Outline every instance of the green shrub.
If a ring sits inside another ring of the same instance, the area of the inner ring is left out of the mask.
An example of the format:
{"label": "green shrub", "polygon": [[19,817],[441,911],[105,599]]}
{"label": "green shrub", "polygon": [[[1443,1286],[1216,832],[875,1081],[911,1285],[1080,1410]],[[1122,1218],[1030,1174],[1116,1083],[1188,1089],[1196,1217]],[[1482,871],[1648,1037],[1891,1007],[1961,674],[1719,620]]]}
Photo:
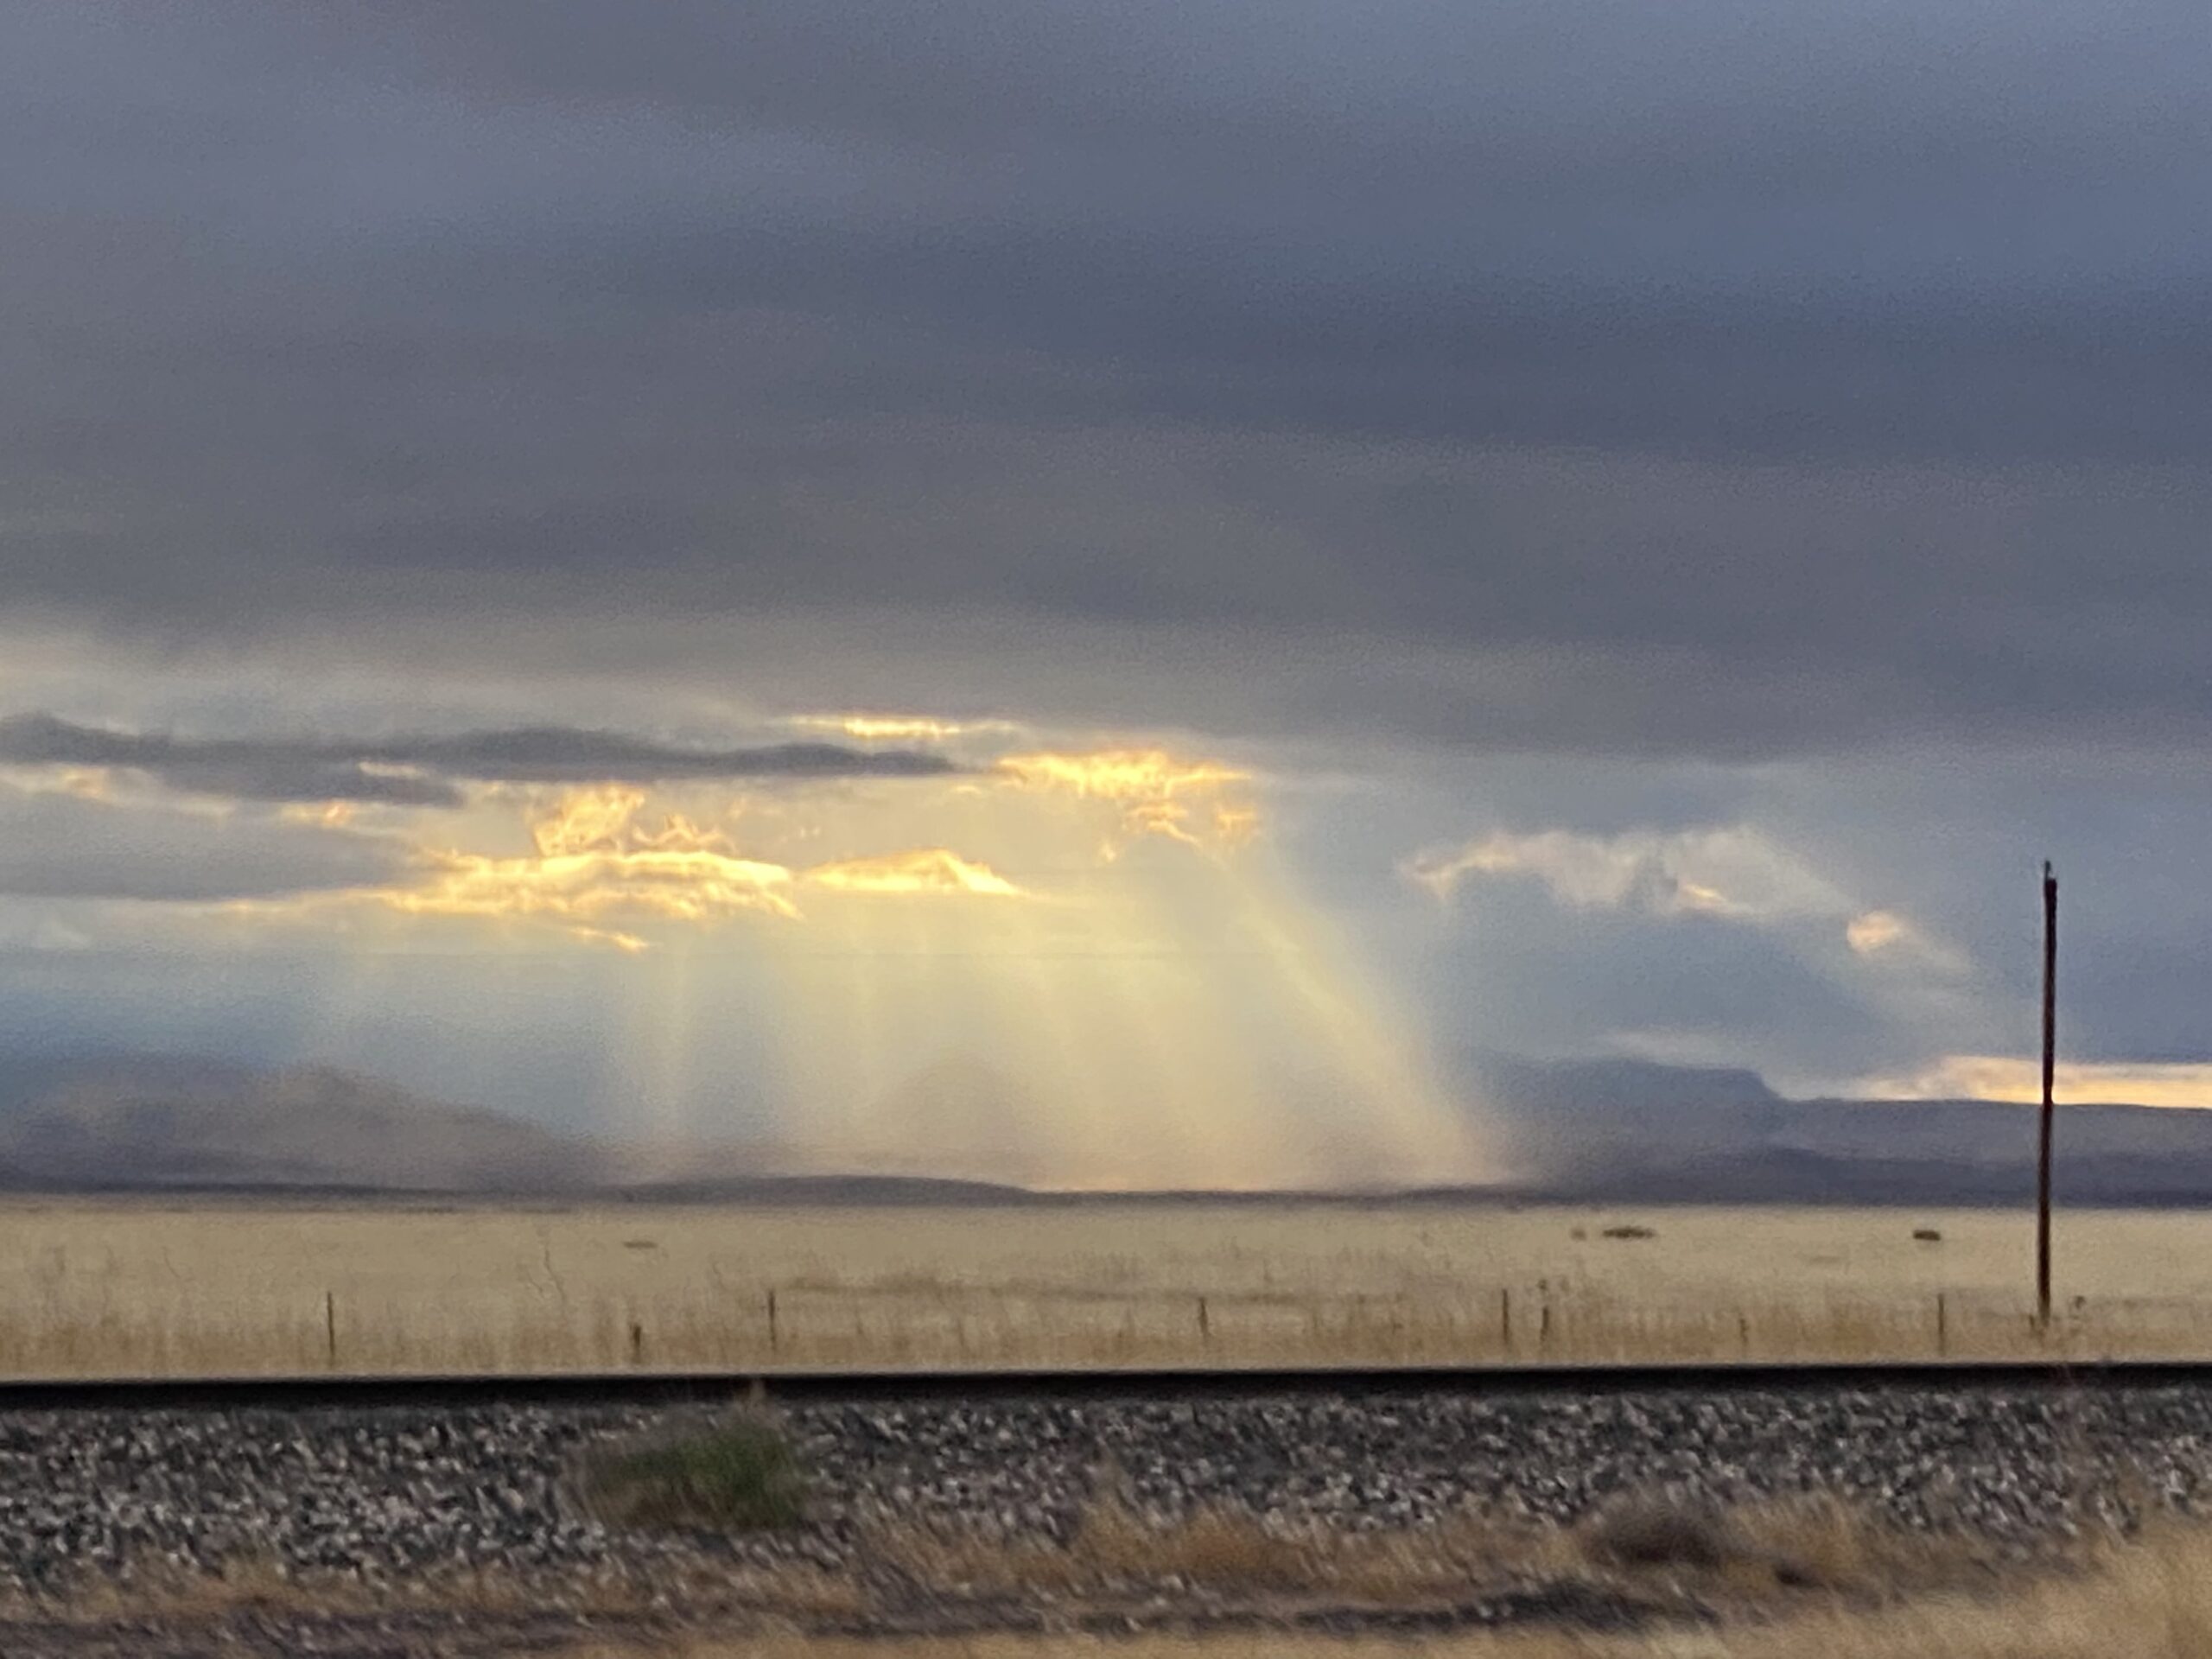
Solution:
{"label": "green shrub", "polygon": [[773,1423],[758,1415],[741,1414],[698,1434],[605,1454],[588,1466],[585,1483],[591,1505],[602,1519],[617,1525],[749,1530],[789,1527],[802,1517],[804,1476],[787,1440]]}

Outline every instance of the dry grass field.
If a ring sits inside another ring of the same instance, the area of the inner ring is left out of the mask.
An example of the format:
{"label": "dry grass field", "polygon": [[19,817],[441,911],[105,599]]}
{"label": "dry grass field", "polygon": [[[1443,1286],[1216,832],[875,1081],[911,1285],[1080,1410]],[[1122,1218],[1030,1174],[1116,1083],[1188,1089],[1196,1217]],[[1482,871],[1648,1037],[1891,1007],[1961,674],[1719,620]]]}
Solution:
{"label": "dry grass field", "polygon": [[[666,1639],[647,1646],[598,1643],[580,1648],[565,1659],[2202,1659],[2212,1651],[2212,1535],[2201,1524],[2159,1522],[2130,1541],[2106,1535],[2035,1564],[1978,1562],[1963,1541],[1886,1533],[1818,1504],[1743,1519],[1749,1543],[1769,1544],[1809,1573],[1793,1591],[1779,1588],[1752,1552],[1713,1569],[1640,1568],[1642,1591],[1703,1610],[1700,1617],[1662,1616],[1638,1632],[1615,1635],[1555,1625],[1433,1634],[1310,1635],[1264,1626],[1208,1633],[1001,1635],[906,1641]],[[1453,1552],[1421,1540],[1434,1558],[1393,1560],[1389,1583],[1371,1592],[1365,1605],[1418,1605],[1451,1582],[1440,1568]],[[1638,1573],[1622,1573],[1592,1557],[1586,1543],[1561,1535],[1548,1541],[1548,1571],[1571,1578],[1580,1572],[1638,1586]],[[1360,1575],[1372,1562],[1305,1564],[1280,1582],[1304,1589],[1318,1583],[1346,1601],[1357,1602]],[[1220,1578],[1204,1560],[1187,1569],[1195,1583]]]}
{"label": "dry grass field", "polygon": [[899,1642],[758,1638],[580,1648],[564,1659],[2202,1659],[2212,1651],[2212,1541],[2200,1533],[2177,1533],[2113,1552],[2092,1569],[1973,1594],[1939,1595],[1885,1606],[1839,1598],[1794,1616],[1696,1628],[1674,1627],[1643,1636],[1604,1636],[1554,1630],[1341,1638],[1262,1630],[1212,1636],[1013,1636]]}
{"label": "dry grass field", "polygon": [[[673,1601],[668,1580],[599,1576],[571,1587],[561,1605],[597,1631],[574,1646],[544,1620],[545,1587],[496,1573],[428,1573],[373,1583],[344,1573],[288,1576],[249,1556],[213,1579],[148,1564],[129,1585],[102,1582],[60,1598],[0,1604],[0,1640],[33,1630],[47,1652],[273,1653],[309,1650],[272,1634],[313,1632],[312,1648],[358,1653],[363,1620],[398,1614],[461,1616],[470,1654],[557,1654],[561,1659],[1014,1659],[1015,1655],[1127,1659],[1362,1659],[1430,1654],[1440,1659],[2096,1659],[2117,1652],[2147,1659],[2200,1659],[2212,1650],[2212,1535],[2199,1522],[2153,1519],[2132,1538],[2100,1531],[2022,1555],[1959,1535],[1905,1534],[1834,1500],[1780,1498],[1700,1522],[1719,1546],[1712,1555],[1624,1556],[1603,1516],[1563,1529],[1471,1515],[1419,1531],[1279,1531],[1241,1512],[1200,1510],[1165,1527],[1105,1500],[1065,1543],[945,1535],[893,1522],[868,1536],[869,1556],[948,1592],[949,1630],[976,1608],[1049,1605],[1058,1627],[966,1634],[845,1634],[864,1621],[878,1590],[808,1563],[696,1565]],[[1637,1611],[1634,1628],[1604,1631],[1567,1618],[1497,1628],[1423,1626],[1459,1606],[1472,1586],[1570,1586]],[[1175,1583],[1201,1618],[1163,1619],[1154,1587]],[[1325,1609],[1339,1628],[1328,1635],[1294,1629],[1293,1621]]]}
{"label": "dry grass field", "polygon": [[2119,1212],[2063,1215],[2056,1238],[2061,1315],[2044,1333],[2031,1319],[2031,1221],[2021,1213],[1669,1208],[1643,1211],[1283,1205],[1094,1205],[1027,1208],[447,1207],[194,1202],[20,1202],[0,1206],[0,1374],[15,1377],[728,1368],[1243,1365],[1414,1362],[1493,1363],[2032,1356],[2212,1357],[2212,1214]]}

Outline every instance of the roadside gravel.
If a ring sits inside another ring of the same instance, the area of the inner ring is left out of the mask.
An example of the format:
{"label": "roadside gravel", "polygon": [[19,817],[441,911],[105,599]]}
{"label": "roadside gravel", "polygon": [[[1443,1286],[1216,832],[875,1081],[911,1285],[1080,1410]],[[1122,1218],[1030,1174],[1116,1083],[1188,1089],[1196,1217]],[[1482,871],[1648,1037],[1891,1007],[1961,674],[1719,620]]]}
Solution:
{"label": "roadside gravel", "polygon": [[1908,1528],[1959,1527],[1996,1540],[2027,1540],[2146,1497],[2186,1510],[2212,1492],[2212,1389],[2108,1389],[2075,1393],[1928,1390],[1789,1393],[1221,1397],[1193,1402],[1020,1399],[800,1406],[784,1414],[815,1490],[814,1522],[798,1533],[740,1541],[614,1533],[587,1516],[571,1496],[571,1474],[586,1447],[707,1421],[707,1409],[540,1407],[0,1414],[0,1588],[41,1588],[68,1574],[161,1560],[210,1567],[245,1554],[296,1570],[404,1574],[455,1565],[524,1571],[707,1553],[839,1565],[857,1528],[871,1522],[940,1523],[1065,1537],[1105,1469],[1144,1511],[1166,1518],[1223,1503],[1287,1520],[1359,1528],[1418,1526],[1475,1505],[1504,1515],[1568,1523],[1618,1495],[1666,1490],[1722,1502],[1817,1490],[1869,1504]]}
{"label": "roadside gravel", "polygon": [[[1801,1492],[1829,1492],[1912,1529],[1957,1529],[2022,1548],[2153,1503],[2185,1510],[2212,1501],[2212,1388],[2102,1389],[2070,1394],[1973,1390],[1490,1395],[1421,1393],[1112,1400],[995,1399],[801,1405],[785,1414],[814,1486],[811,1519],[795,1533],[747,1538],[618,1533],[594,1521],[574,1498],[574,1471],[589,1448],[707,1419],[706,1408],[604,1408],[516,1405],[359,1409],[0,1413],[0,1590],[33,1599],[254,1562],[279,1578],[339,1579],[375,1587],[462,1571],[535,1586],[531,1617],[559,1616],[574,1587],[598,1578],[681,1586],[687,1573],[798,1565],[866,1574],[871,1529],[920,1525],[1030,1539],[1070,1536],[1104,1471],[1138,1512],[1163,1521],[1224,1505],[1288,1523],[1357,1529],[1421,1527],[1470,1510],[1566,1524],[1624,1495],[1667,1491],[1724,1504]],[[29,1615],[14,1637],[28,1652]]]}

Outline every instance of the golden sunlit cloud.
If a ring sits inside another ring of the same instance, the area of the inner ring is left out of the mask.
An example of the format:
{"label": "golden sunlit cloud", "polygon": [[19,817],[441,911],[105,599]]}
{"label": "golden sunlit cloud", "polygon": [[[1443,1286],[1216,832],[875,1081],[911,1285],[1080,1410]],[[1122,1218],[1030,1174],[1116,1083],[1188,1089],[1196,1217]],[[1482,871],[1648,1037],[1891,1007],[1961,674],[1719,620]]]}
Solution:
{"label": "golden sunlit cloud", "polygon": [[[2060,1064],[2055,1068],[2054,1091],[2057,1098],[2080,1103],[2117,1103],[2183,1108],[2212,1107],[2212,1063],[2139,1064],[2079,1062]],[[1970,1099],[2026,1103],[2041,1101],[2041,1060],[2024,1057],[1960,1055],[1948,1057],[1917,1072],[1868,1079],[1855,1091],[1868,1098],[1899,1100]]]}
{"label": "golden sunlit cloud", "polygon": [[1673,896],[1675,906],[1685,913],[1721,916],[1731,916],[1741,913],[1741,907],[1718,888],[1681,877],[1674,883]]}
{"label": "golden sunlit cloud", "polygon": [[1910,925],[1895,912],[1885,910],[1872,910],[1854,917],[1847,924],[1846,937],[1849,948],[1859,955],[1871,955],[1890,949],[1911,938],[1913,931]]}
{"label": "golden sunlit cloud", "polygon": [[849,893],[873,894],[955,893],[995,897],[1022,897],[1022,891],[984,865],[966,860],[948,849],[935,848],[849,860],[813,867],[803,871],[801,879],[809,885]]}
{"label": "golden sunlit cloud", "polygon": [[1006,733],[1015,729],[1012,722],[1000,720],[959,721],[918,715],[854,713],[839,715],[800,716],[793,722],[803,727],[836,731],[860,741],[944,741],[960,735],[984,733]]}
{"label": "golden sunlit cloud", "polygon": [[25,793],[60,793],[84,799],[102,800],[114,798],[113,775],[106,767],[71,766],[29,766],[0,767],[0,779]]}
{"label": "golden sunlit cloud", "polygon": [[[728,830],[702,825],[681,811],[646,817],[647,791],[632,785],[611,784],[572,790],[540,809],[527,823],[533,852],[516,855],[480,853],[452,848],[418,848],[415,876],[399,884],[284,901],[247,901],[233,911],[304,912],[332,904],[370,901],[402,914],[543,924],[578,939],[642,952],[652,943],[639,930],[674,925],[703,929],[753,915],[794,922],[804,919],[798,891],[877,897],[938,893],[1002,899],[1027,896],[987,865],[942,847],[912,849],[801,866],[741,850]],[[342,829],[354,814],[347,804],[286,808],[287,819]]]}
{"label": "golden sunlit cloud", "polygon": [[1110,803],[1118,811],[1118,834],[1109,838],[1103,850],[1111,858],[1125,840],[1153,835],[1202,849],[1239,846],[1250,840],[1260,828],[1257,809],[1246,798],[1224,798],[1224,793],[1251,783],[1249,772],[1212,760],[1179,759],[1161,749],[1117,749],[1088,753],[1041,752],[1005,757],[996,763],[996,773],[1023,789],[1063,791],[1077,798]]}
{"label": "golden sunlit cloud", "polygon": [[[411,879],[387,886],[308,894],[281,900],[240,900],[223,907],[230,914],[310,918],[330,911],[368,904],[407,916],[477,919],[547,926],[569,938],[637,952],[649,945],[638,930],[651,925],[706,925],[750,914],[794,919],[799,912],[788,895],[793,872],[779,862],[742,856],[721,831],[702,831],[680,814],[669,814],[654,827],[639,822],[645,792],[625,785],[571,791],[533,816],[527,824],[534,850],[524,854],[483,853],[450,847],[417,847]],[[301,807],[298,819],[342,827],[348,814]]]}
{"label": "golden sunlit cloud", "polygon": [[[626,850],[603,849],[500,858],[455,851],[430,855],[427,877],[416,884],[378,890],[375,896],[395,910],[415,914],[534,919],[571,924],[570,931],[583,938],[613,938],[615,925],[663,922],[703,925],[754,912],[796,919],[799,912],[784,891],[792,883],[792,872],[782,865],[737,857],[706,847],[648,847]],[[635,948],[644,943],[626,933],[620,941]]]}
{"label": "golden sunlit cloud", "polygon": [[[302,914],[365,899],[401,914],[540,923],[581,939],[643,950],[654,927],[709,927],[753,915],[803,921],[806,893],[862,899],[940,895],[1001,899],[1036,897],[982,859],[938,842],[823,859],[823,820],[862,810],[854,799],[823,797],[794,811],[786,801],[747,837],[770,846],[741,846],[736,835],[755,818],[747,800],[710,799],[696,817],[672,808],[648,811],[652,794],[637,785],[613,783],[570,788],[550,800],[533,796],[524,819],[531,851],[483,851],[459,846],[417,845],[411,879],[379,887],[232,906],[234,912]],[[1152,835],[1209,851],[1240,847],[1257,834],[1259,809],[1238,791],[1250,774],[1216,761],[1179,759],[1163,750],[1119,749],[1090,753],[1038,753],[1013,757],[986,775],[1005,788],[1102,804],[1112,814],[1108,836],[1092,857],[1110,864],[1125,840]],[[1069,870],[1065,838],[1085,831],[1061,818],[994,810],[986,814],[993,835],[1051,868]],[[917,823],[931,799],[989,804],[996,793],[963,778],[932,791],[917,787],[876,801],[908,803],[907,813],[889,812],[892,825]],[[291,804],[282,810],[287,821],[345,830],[360,812],[353,803]]]}
{"label": "golden sunlit cloud", "polygon": [[1232,848],[1243,846],[1257,836],[1260,827],[1260,816],[1255,807],[1219,802],[1214,806],[1212,819],[1214,838],[1222,845]]}
{"label": "golden sunlit cloud", "polygon": [[1212,761],[1179,760],[1160,749],[1065,753],[1044,752],[1005,757],[998,767],[1029,786],[1063,788],[1078,795],[1121,801],[1171,798],[1181,791],[1216,789],[1224,785],[1249,781],[1250,773]]}
{"label": "golden sunlit cloud", "polygon": [[359,815],[359,804],[347,801],[329,801],[319,803],[288,803],[280,809],[279,817],[284,823],[340,830],[352,823]]}
{"label": "golden sunlit cloud", "polygon": [[[572,789],[538,807],[526,823],[534,852],[518,855],[441,848],[419,849],[416,879],[352,897],[367,897],[399,913],[547,923],[576,938],[641,950],[650,944],[643,931],[658,925],[710,926],[750,915],[801,921],[804,892],[872,899],[934,894],[1008,899],[1032,896],[981,859],[936,844],[801,863],[790,854],[740,846],[730,823],[745,820],[745,802],[717,802],[702,821],[673,809],[648,814],[649,791],[634,785],[612,783]],[[1213,761],[1181,760],[1160,750],[1114,750],[1091,753],[1029,753],[1002,763],[995,775],[1017,789],[1053,791],[1111,807],[1116,836],[1159,836],[1205,849],[1237,846],[1252,838],[1259,822],[1256,806],[1225,793],[1249,774]],[[338,804],[287,809],[296,820],[342,829],[354,809]],[[816,842],[819,823],[782,821],[779,833],[793,847]],[[1119,845],[1112,836],[1099,855],[1110,860]],[[834,810],[825,800],[815,816]]]}
{"label": "golden sunlit cloud", "polygon": [[531,823],[531,836],[540,854],[546,857],[596,850],[620,850],[625,838],[632,834],[635,816],[645,802],[645,791],[633,786],[611,784],[573,791]]}
{"label": "golden sunlit cloud", "polygon": [[1969,970],[1968,960],[1961,950],[1932,938],[1910,917],[1893,910],[1875,909],[1853,916],[1845,925],[1847,946],[1861,959],[1886,967],[1931,970],[1942,976],[1959,977]]}

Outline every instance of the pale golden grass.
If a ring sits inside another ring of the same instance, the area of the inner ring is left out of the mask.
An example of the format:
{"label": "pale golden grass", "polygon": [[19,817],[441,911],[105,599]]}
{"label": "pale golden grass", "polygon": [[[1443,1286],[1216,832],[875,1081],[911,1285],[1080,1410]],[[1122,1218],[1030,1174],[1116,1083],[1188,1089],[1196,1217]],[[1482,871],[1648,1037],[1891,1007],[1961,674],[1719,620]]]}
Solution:
{"label": "pale golden grass", "polygon": [[[1807,1587],[1884,1597],[1961,1582],[1986,1572],[1986,1549],[1963,1536],[1910,1535],[1877,1523],[1840,1503],[1817,1495],[1744,1506],[1710,1522],[1714,1557],[1706,1564],[1623,1562],[1607,1545],[1613,1516],[1600,1516],[1573,1529],[1469,1511],[1419,1529],[1358,1530],[1274,1525],[1244,1510],[1211,1507],[1169,1519],[1148,1518],[1109,1486],[1090,1503],[1065,1544],[900,1527],[878,1531],[862,1548],[945,1593],[985,1598],[1046,1593],[1059,1600],[1098,1602],[1124,1590],[1172,1584],[1231,1603],[1268,1598],[1397,1608],[1461,1601],[1479,1587],[1581,1579],[1644,1592],[1659,1573],[1675,1587],[1691,1583],[1705,1595],[1755,1603]],[[1671,1513],[1664,1500],[1649,1501],[1655,1514]]]}
{"label": "pale golden grass", "polygon": [[[22,1201],[0,1205],[0,1376],[276,1375],[595,1370],[1455,1364],[2212,1356],[2212,1215],[2081,1212],[2060,1218],[2060,1317],[2039,1330],[2024,1292],[2031,1223],[1993,1211],[1496,1209],[1393,1206],[1091,1205],[1033,1209],[581,1207]],[[1606,1238],[1621,1225],[1649,1229],[1649,1237]]]}
{"label": "pale golden grass", "polygon": [[365,1578],[331,1570],[288,1573],[270,1557],[246,1553],[227,1560],[212,1573],[154,1559],[137,1565],[121,1578],[91,1572],[42,1592],[17,1594],[0,1601],[0,1620],[28,1619],[98,1628],[120,1622],[161,1621],[190,1626],[248,1612],[340,1615],[417,1611],[518,1616],[549,1611],[607,1618],[664,1612],[671,1605],[753,1611],[789,1622],[853,1618],[868,1611],[868,1592],[850,1577],[807,1562],[764,1566],[690,1560],[657,1563],[650,1568],[565,1568],[556,1578],[494,1569],[434,1568],[402,1577]]}
{"label": "pale golden grass", "polygon": [[1579,1570],[1583,1558],[1573,1536],[1559,1529],[1467,1516],[1426,1529],[1356,1533],[1317,1528],[1274,1529],[1246,1510],[1207,1508],[1165,1522],[1145,1518],[1125,1499],[1109,1491],[1088,1505],[1073,1535],[1064,1544],[906,1527],[879,1529],[862,1548],[922,1582],[952,1595],[986,1598],[1045,1594],[1064,1600],[1097,1599],[1135,1587],[1165,1584],[1231,1598],[1284,1595],[1395,1605],[1464,1595],[1471,1583]]}
{"label": "pale golden grass", "polygon": [[1672,1623],[1635,1636],[1614,1637],[1553,1629],[1359,1638],[1305,1637],[1264,1627],[1211,1635],[992,1636],[934,1640],[850,1642],[766,1637],[732,1641],[683,1637],[645,1646],[584,1645],[563,1657],[569,1659],[2204,1659],[2212,1653],[2212,1537],[2200,1530],[2165,1528],[2133,1544],[2108,1548],[2080,1569],[2026,1575],[1970,1592],[1937,1592],[1878,1605],[1848,1594],[1805,1599],[1789,1611],[1735,1619],[1708,1629]]}

